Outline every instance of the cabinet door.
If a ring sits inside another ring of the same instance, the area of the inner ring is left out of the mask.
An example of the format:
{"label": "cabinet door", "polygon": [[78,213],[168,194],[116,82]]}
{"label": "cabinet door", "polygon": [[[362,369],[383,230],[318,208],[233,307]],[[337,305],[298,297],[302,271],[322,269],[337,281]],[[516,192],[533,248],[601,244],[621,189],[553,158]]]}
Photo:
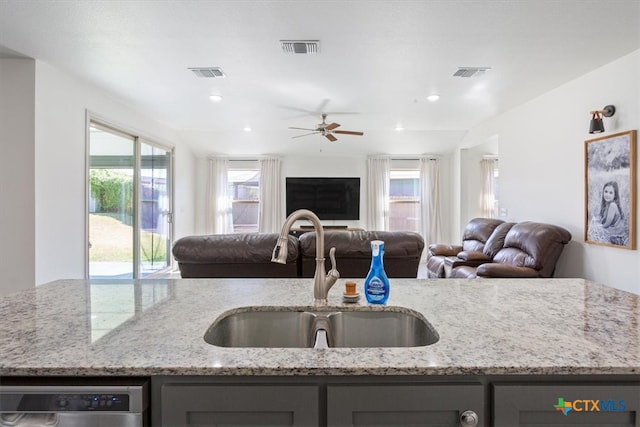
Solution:
{"label": "cabinet door", "polygon": [[478,420],[477,424],[470,423],[461,425],[470,426],[484,426],[484,411],[485,403],[483,385],[477,384],[443,385],[439,384],[418,385],[329,385],[327,393],[327,424],[332,427],[347,426],[448,426],[455,427],[460,426],[460,416],[467,411],[474,411]]}
{"label": "cabinet door", "polygon": [[591,426],[596,427],[617,426],[640,427],[640,384],[626,384],[616,385],[585,384],[577,385],[517,385],[497,384],[493,386],[493,399],[494,427],[541,426]]}
{"label": "cabinet door", "polygon": [[319,426],[319,391],[317,386],[262,385],[215,385],[173,384],[169,383],[162,386],[161,395],[161,423],[162,427],[212,426]]}

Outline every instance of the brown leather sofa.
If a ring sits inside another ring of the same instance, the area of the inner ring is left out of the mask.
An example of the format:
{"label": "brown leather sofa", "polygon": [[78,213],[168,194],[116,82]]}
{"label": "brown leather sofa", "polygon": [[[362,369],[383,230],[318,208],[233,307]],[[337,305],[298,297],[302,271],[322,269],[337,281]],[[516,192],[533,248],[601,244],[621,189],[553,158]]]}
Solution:
{"label": "brown leather sofa", "polygon": [[[513,225],[504,238],[504,244],[491,259],[479,265],[459,265],[452,269],[450,277],[457,278],[492,277],[501,278],[546,278],[553,277],[557,261],[566,245],[572,238],[570,232],[559,226],[537,222],[525,221]],[[467,257],[482,256],[477,254],[469,253]],[[462,253],[461,258],[466,257]]]}
{"label": "brown leather sofa", "polygon": [[505,222],[499,219],[483,218],[474,218],[467,224],[463,233],[462,241],[462,245],[432,244],[428,247],[429,251],[427,263],[427,273],[429,278],[440,278],[445,277],[445,261],[448,257],[451,263],[458,260],[457,256],[461,251],[476,252],[482,252],[487,241],[498,226]]}
{"label": "brown leather sofa", "polygon": [[[254,233],[217,235],[187,236],[176,241],[172,250],[183,278],[270,278],[313,277],[315,270],[315,232],[306,232],[299,237],[289,236],[287,264],[271,263],[271,257],[279,234],[268,234]],[[357,231],[325,231],[325,247],[326,269],[330,270],[329,251],[332,246],[336,248],[337,269],[343,278],[364,278],[369,270],[371,259],[370,240],[383,240],[385,244],[384,264],[386,273],[390,278],[397,277],[416,278],[424,241],[419,234],[407,232]]]}
{"label": "brown leather sofa", "polygon": [[291,278],[298,277],[299,242],[297,238],[289,235],[287,260],[286,264],[272,263],[271,259],[273,250],[279,237],[279,233],[246,234],[204,235],[183,237],[175,242],[172,251],[173,255],[177,262],[183,278],[234,278],[238,277],[255,278]]}
{"label": "brown leather sofa", "polygon": [[461,251],[454,257],[446,257],[444,260],[445,278],[451,277],[453,270],[459,266],[464,266],[477,267],[481,265],[492,261],[497,252],[503,248],[505,240],[507,234],[516,223],[505,222],[498,225],[484,245],[482,251]]}
{"label": "brown leather sofa", "polygon": [[[337,269],[342,277],[354,278],[365,277],[368,273],[371,263],[371,250],[370,241],[375,240],[381,240],[385,242],[383,260],[385,272],[389,278],[416,278],[420,260],[424,247],[424,240],[420,234],[408,232],[369,231],[325,231],[325,267],[328,272],[330,268],[329,252],[331,247],[336,247],[336,255]],[[305,233],[299,237],[301,262],[301,277],[313,277],[315,272],[316,242],[316,233]]]}

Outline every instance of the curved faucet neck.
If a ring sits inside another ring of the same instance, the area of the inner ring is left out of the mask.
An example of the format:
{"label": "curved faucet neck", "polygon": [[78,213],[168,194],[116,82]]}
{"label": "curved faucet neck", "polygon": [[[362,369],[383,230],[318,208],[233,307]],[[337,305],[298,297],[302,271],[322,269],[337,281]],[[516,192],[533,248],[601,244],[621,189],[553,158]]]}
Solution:
{"label": "curved faucet neck", "polygon": [[295,221],[303,218],[309,220],[313,225],[316,235],[316,266],[314,276],[314,301],[316,305],[326,305],[328,291],[338,278],[334,276],[337,272],[331,275],[330,280],[327,280],[327,275],[325,267],[324,248],[324,230],[320,221],[316,214],[309,210],[303,209],[296,211],[289,215],[283,225],[279,238],[280,242],[285,241]]}

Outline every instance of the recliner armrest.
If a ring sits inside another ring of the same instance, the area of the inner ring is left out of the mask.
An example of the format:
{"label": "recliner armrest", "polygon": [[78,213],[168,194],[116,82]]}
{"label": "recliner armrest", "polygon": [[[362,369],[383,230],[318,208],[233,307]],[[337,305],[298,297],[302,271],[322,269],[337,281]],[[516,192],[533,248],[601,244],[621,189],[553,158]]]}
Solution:
{"label": "recliner armrest", "polygon": [[434,244],[430,244],[428,248],[429,248],[430,255],[445,256],[455,256],[462,250],[462,246],[458,245]]}
{"label": "recliner armrest", "polygon": [[457,254],[457,257],[464,261],[468,261],[476,263],[487,263],[492,261],[491,257],[490,257],[482,252],[478,251],[462,251]]}
{"label": "recliner armrest", "polygon": [[536,278],[540,276],[537,270],[527,267],[514,266],[497,263],[489,263],[480,265],[477,269],[476,274],[478,277],[497,278]]}

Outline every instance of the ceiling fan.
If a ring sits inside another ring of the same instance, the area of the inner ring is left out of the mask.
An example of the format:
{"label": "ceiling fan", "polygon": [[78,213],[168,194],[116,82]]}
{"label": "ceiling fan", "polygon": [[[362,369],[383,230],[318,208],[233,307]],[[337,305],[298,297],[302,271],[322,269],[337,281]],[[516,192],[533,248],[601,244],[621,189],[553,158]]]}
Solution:
{"label": "ceiling fan", "polygon": [[357,131],[335,130],[337,128],[342,125],[334,122],[332,123],[326,123],[327,114],[322,113],[322,123],[318,124],[316,129],[293,127],[289,127],[289,129],[302,130],[312,131],[302,135],[298,135],[291,138],[297,138],[314,134],[320,134],[325,137],[331,142],[337,141],[337,138],[333,135],[335,134],[356,135],[361,136],[365,133]]}

